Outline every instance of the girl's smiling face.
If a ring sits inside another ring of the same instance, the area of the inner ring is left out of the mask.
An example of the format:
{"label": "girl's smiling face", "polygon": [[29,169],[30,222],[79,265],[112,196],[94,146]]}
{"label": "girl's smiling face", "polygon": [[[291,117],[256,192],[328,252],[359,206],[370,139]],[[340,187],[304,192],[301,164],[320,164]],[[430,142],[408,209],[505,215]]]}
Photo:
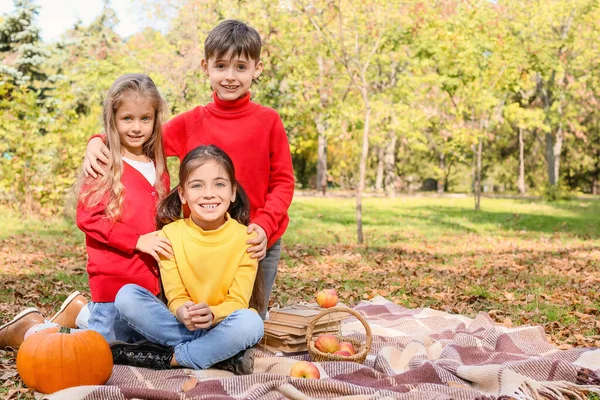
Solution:
{"label": "girl's smiling face", "polygon": [[123,151],[123,155],[130,158],[136,159],[143,154],[143,145],[152,137],[154,125],[155,110],[151,101],[135,93],[127,93],[123,97],[115,113],[115,119],[116,127],[120,140]]}
{"label": "girl's smiling face", "polygon": [[191,212],[191,217],[194,223],[204,230],[216,230],[226,222],[226,213],[230,206],[231,202],[235,201],[236,190],[227,174],[221,166],[216,161],[209,161],[193,170],[188,177],[183,188],[180,185],[178,190],[180,198],[183,204],[188,204]]}

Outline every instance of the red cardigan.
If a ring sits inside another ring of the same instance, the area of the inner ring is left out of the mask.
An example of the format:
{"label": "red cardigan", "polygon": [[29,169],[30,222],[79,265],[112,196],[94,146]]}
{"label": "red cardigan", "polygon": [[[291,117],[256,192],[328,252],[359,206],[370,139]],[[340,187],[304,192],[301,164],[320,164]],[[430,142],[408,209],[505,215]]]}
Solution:
{"label": "red cardigan", "polygon": [[201,145],[213,144],[224,150],[232,159],[236,172],[236,178],[248,195],[251,206],[250,214],[251,222],[256,223],[264,229],[268,238],[269,247],[283,235],[290,221],[287,212],[292,200],[294,188],[294,177],[290,149],[284,126],[277,112],[272,109],[250,101],[250,93],[240,99],[233,101],[220,100],[213,92],[213,101],[205,106],[199,106],[168,121],[163,127],[166,156],[178,156],[181,161],[188,152]]}
{"label": "red cardigan", "polygon": [[[116,294],[123,285],[130,283],[138,284],[157,295],[160,290],[156,262],[152,256],[134,250],[139,236],[156,230],[155,217],[158,195],[155,189],[139,171],[123,161],[123,173],[121,181],[125,188],[125,193],[120,221],[114,222],[106,218],[104,213],[108,198],[91,209],[85,207],[79,202],[77,209],[77,225],[85,233],[88,256],[87,270],[93,302],[114,302]],[[169,189],[169,176],[165,173],[162,178],[166,188]]]}

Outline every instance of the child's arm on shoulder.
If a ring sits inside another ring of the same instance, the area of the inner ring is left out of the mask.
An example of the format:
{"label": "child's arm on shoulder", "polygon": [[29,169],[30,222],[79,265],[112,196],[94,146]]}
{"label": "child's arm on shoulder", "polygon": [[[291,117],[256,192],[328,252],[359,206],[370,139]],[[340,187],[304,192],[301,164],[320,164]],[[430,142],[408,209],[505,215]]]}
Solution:
{"label": "child's arm on shoulder", "polygon": [[141,252],[151,255],[159,264],[161,260],[159,254],[168,259],[173,256],[172,249],[169,240],[165,237],[157,235],[161,231],[155,231],[144,235],[140,235],[136,245],[135,249]]}
{"label": "child's arm on shoulder", "polygon": [[94,135],[88,142],[85,153],[83,168],[85,176],[90,176],[97,179],[98,174],[104,176],[104,170],[103,166],[107,165],[109,161],[109,150],[103,141],[104,135]]}
{"label": "child's arm on shoulder", "polygon": [[[276,114],[270,136],[270,176],[269,187],[264,207],[257,209],[254,218],[251,223],[259,226],[264,232],[268,240],[279,227],[279,222],[287,213],[293,198],[294,188],[295,181],[289,144],[284,126],[279,115]],[[249,241],[248,244],[259,245],[260,233],[257,229],[259,235],[258,239]]]}
{"label": "child's arm on shoulder", "polygon": [[244,253],[233,282],[229,288],[227,295],[222,303],[216,306],[209,307],[214,317],[212,324],[213,326],[235,311],[239,309],[248,308],[251,295],[256,277],[258,266],[258,260],[250,257],[250,254]]}
{"label": "child's arm on shoulder", "polygon": [[260,261],[266,256],[267,242],[267,236],[263,228],[259,225],[255,223],[250,223],[248,226],[247,233],[250,234],[255,231],[256,235],[255,236],[247,240],[246,243],[252,245],[247,250],[248,253],[251,253],[251,258],[254,258]]}
{"label": "child's arm on shoulder", "polygon": [[172,255],[170,243],[167,238],[157,236],[157,232],[152,232],[142,235],[139,234],[129,226],[119,221],[114,222],[108,219],[105,214],[106,201],[102,201],[96,206],[91,208],[85,207],[79,202],[76,215],[76,221],[79,228],[88,236],[97,241],[124,252],[131,254],[135,251],[140,251],[152,255],[158,263],[160,260],[158,254],[168,257]]}

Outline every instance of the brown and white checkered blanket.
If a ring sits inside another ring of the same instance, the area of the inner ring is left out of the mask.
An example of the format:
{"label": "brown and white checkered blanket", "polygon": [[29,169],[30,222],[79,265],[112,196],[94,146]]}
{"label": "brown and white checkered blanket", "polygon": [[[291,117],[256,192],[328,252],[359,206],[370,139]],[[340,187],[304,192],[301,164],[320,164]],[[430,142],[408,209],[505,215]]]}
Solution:
{"label": "brown and white checkered blanket", "polygon": [[[106,386],[90,386],[67,389],[47,397],[51,399],[87,400],[96,399],[306,399],[314,398],[387,399],[460,399],[470,400],[515,399],[588,399],[600,394],[600,349],[584,348],[561,350],[547,343],[543,328],[529,326],[514,328],[499,327],[484,313],[473,319],[428,309],[405,309],[379,297],[356,306],[370,324],[374,339],[371,351],[364,364],[345,362],[317,362],[322,379],[297,379],[288,376],[292,364],[299,359],[308,359],[308,355],[289,357],[276,357],[259,351],[255,364],[255,373],[248,376],[236,376],[224,371],[212,370],[196,371],[184,369],[158,371],[116,365],[112,376]],[[353,316],[342,323],[343,334],[364,341],[364,327]]]}

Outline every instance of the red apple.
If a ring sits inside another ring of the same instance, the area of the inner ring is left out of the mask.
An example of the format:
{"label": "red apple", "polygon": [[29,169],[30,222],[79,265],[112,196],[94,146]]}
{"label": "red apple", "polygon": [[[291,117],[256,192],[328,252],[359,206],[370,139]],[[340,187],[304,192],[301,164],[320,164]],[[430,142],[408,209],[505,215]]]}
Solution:
{"label": "red apple", "polygon": [[315,342],[315,347],[320,351],[328,353],[332,353],[339,350],[339,340],[334,335],[330,334],[324,334],[319,336]]}
{"label": "red apple", "polygon": [[338,301],[338,295],[334,289],[325,289],[318,292],[316,296],[316,300],[319,306],[323,308],[328,308],[332,307],[336,305]]}
{"label": "red apple", "polygon": [[339,350],[337,351],[336,351],[332,354],[335,354],[343,356],[350,357],[351,355],[348,351],[344,350]]}
{"label": "red apple", "polygon": [[318,368],[312,363],[308,361],[299,361],[292,366],[290,373],[290,377],[303,378],[309,378],[320,379],[320,372]]}
{"label": "red apple", "polygon": [[355,355],[356,353],[356,351],[352,343],[350,342],[340,342],[339,347],[340,350],[347,351],[351,355]]}

